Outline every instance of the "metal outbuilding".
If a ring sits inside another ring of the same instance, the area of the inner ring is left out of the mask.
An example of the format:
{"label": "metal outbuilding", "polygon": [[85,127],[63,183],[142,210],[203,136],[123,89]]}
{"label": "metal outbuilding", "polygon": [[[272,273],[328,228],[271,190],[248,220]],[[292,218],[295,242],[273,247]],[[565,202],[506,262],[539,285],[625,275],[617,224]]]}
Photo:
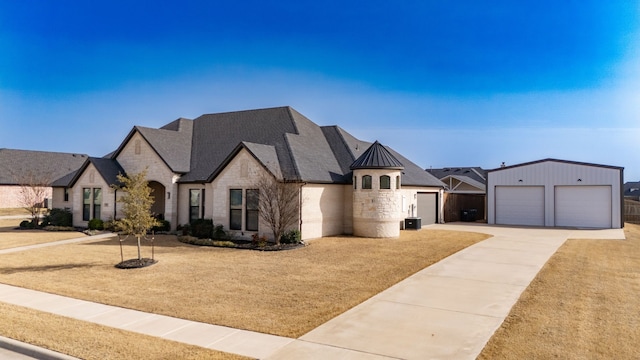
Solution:
{"label": "metal outbuilding", "polygon": [[487,220],[489,224],[593,228],[620,228],[624,227],[623,208],[623,168],[621,167],[552,159],[535,161],[499,168],[487,171]]}

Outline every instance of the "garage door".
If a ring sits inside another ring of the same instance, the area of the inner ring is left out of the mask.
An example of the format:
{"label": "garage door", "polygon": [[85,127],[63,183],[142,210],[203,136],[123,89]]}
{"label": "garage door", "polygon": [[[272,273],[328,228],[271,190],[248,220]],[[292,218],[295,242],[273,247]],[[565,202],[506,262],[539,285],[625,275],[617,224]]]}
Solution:
{"label": "garage door", "polygon": [[517,225],[544,226],[544,186],[523,186],[519,187],[511,186],[497,186],[495,190],[495,208],[496,224]]}
{"label": "garage door", "polygon": [[421,223],[423,226],[426,225],[433,224],[437,222],[437,193],[417,193],[417,216],[421,218]]}
{"label": "garage door", "polygon": [[611,228],[612,224],[612,203],[611,192],[612,190],[610,186],[557,186],[555,189],[555,222],[556,226],[586,227],[591,228]]}

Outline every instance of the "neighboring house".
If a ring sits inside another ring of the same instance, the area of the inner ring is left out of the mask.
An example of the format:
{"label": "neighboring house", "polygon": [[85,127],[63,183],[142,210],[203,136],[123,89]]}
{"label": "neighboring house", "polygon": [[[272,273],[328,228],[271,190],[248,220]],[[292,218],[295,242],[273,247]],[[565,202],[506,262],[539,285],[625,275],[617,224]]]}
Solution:
{"label": "neighboring house", "polygon": [[486,219],[485,215],[486,203],[486,171],[479,167],[448,167],[439,169],[427,169],[426,171],[430,173],[439,179],[445,184],[444,205],[444,222],[452,222],[464,220],[481,220]]}
{"label": "neighboring house", "polygon": [[640,182],[628,182],[624,184],[624,198],[627,199],[631,200],[640,201]]}
{"label": "neighboring house", "polygon": [[[211,219],[239,237],[248,238],[253,234],[270,234],[269,226],[257,220],[257,210],[247,198],[256,196],[256,183],[261,174],[270,174],[279,180],[301,183],[298,227],[304,239],[340,234],[354,234],[354,218],[359,217],[358,209],[377,207],[381,214],[391,214],[389,218],[399,230],[403,218],[423,214],[427,217],[425,224],[442,221],[441,199],[443,186],[441,182],[391,148],[383,147],[404,169],[393,178],[393,190],[387,188],[386,177],[382,178],[377,169],[358,169],[363,178],[369,176],[371,191],[382,195],[369,201],[388,201],[382,198],[391,193],[393,198],[386,207],[379,204],[361,204],[354,201],[354,187],[360,180],[354,179],[351,167],[372,146],[381,146],[358,140],[338,126],[319,126],[290,107],[273,108],[203,115],[193,120],[180,118],[158,129],[134,126],[116,151],[104,158],[88,158],[79,171],[55,183],[53,199],[55,207],[68,207],[72,209],[75,226],[86,226],[91,218],[109,219],[118,217],[121,213],[117,201],[118,193],[112,189],[117,173],[137,173],[146,170],[155,201],[152,210],[157,217],[170,221],[172,228],[199,218]],[[420,207],[426,197],[433,200]]]}
{"label": "neighboring house", "polygon": [[623,220],[623,167],[618,167],[553,159],[546,159],[489,170],[487,180],[488,224],[547,226],[591,228],[622,228],[624,224]]}
{"label": "neighboring house", "polygon": [[[21,194],[23,186],[28,187],[43,184],[46,188],[45,199],[50,200],[52,195],[52,183],[65,176],[78,170],[87,159],[87,155],[79,154],[11,149],[1,148],[0,153],[0,208],[19,208],[24,207]],[[50,206],[49,200],[46,205]]]}

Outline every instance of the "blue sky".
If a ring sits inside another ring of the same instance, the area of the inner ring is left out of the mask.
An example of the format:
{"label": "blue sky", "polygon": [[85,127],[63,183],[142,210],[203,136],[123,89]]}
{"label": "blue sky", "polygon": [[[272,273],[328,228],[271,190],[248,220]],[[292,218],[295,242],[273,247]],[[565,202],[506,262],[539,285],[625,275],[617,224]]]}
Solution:
{"label": "blue sky", "polygon": [[84,153],[99,157],[115,149],[134,125],[159,127],[179,117],[193,118],[208,113],[290,105],[320,125],[338,125],[365,141],[379,140],[401,152],[422,167],[473,166],[492,168],[550,157],[625,167],[625,180],[640,181],[640,3],[636,1],[363,1],[181,1],[177,2],[0,0],[0,147]]}

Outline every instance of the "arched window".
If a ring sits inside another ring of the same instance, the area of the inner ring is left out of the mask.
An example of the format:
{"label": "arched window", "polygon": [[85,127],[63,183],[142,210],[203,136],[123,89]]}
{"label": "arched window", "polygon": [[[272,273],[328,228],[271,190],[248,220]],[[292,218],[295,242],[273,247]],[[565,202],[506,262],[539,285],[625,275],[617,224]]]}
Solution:
{"label": "arched window", "polygon": [[400,189],[400,176],[396,176],[396,189]]}
{"label": "arched window", "polygon": [[372,187],[372,177],[369,175],[364,175],[362,178],[362,189],[371,189]]}
{"label": "arched window", "polygon": [[390,176],[385,175],[381,175],[383,176],[380,176],[380,189],[390,189],[391,187],[390,180]]}

